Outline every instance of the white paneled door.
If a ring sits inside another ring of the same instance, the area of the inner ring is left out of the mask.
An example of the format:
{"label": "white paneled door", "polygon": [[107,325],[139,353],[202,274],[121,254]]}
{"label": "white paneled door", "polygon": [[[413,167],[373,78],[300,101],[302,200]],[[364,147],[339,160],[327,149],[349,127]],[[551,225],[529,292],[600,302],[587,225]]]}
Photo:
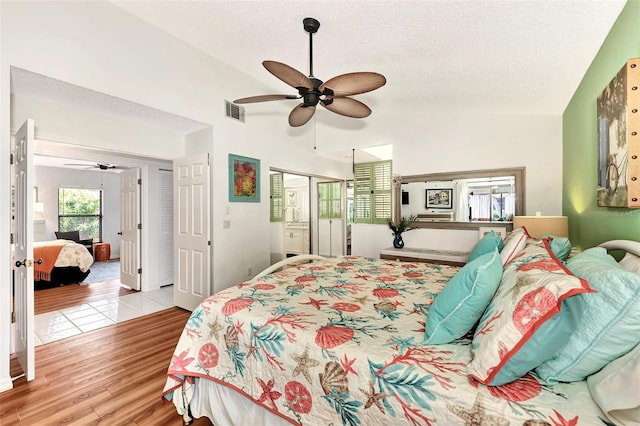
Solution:
{"label": "white paneled door", "polygon": [[34,201],[33,192],[33,146],[34,124],[33,119],[28,119],[16,133],[15,138],[14,168],[15,172],[15,218],[16,222],[15,233],[15,255],[14,259],[15,265],[15,343],[16,355],[27,380],[33,380],[35,376],[34,343],[34,296],[33,241],[33,205]]}
{"label": "white paneled door", "polygon": [[141,229],[141,202],[140,198],[141,188],[141,183],[140,176],[142,171],[138,168],[131,168],[120,173],[120,187],[121,207],[120,212],[121,216],[120,220],[121,234],[120,257],[120,279],[121,283],[135,290],[141,290],[141,275],[140,271],[141,259],[140,249]]}
{"label": "white paneled door", "polygon": [[210,233],[210,166],[208,154],[201,154],[174,161],[173,171],[174,199],[174,243],[175,247],[174,274],[174,305],[192,311],[202,300],[210,295],[210,246],[211,242]]}

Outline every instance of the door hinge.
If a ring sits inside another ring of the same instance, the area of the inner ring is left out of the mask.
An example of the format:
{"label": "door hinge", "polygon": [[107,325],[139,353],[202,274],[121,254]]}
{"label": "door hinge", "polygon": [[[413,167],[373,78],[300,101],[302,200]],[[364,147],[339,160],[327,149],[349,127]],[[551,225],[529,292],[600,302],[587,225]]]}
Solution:
{"label": "door hinge", "polygon": [[13,165],[14,163],[14,155],[12,152],[10,155],[10,165]]}
{"label": "door hinge", "polygon": [[137,229],[141,230],[142,228],[142,224],[141,223],[137,225]]}
{"label": "door hinge", "polygon": [[137,183],[139,185],[143,184],[142,183],[142,179],[140,178],[138,178]]}
{"label": "door hinge", "polygon": [[11,322],[14,323],[16,322],[16,318],[15,311],[13,311],[11,317]]}
{"label": "door hinge", "polygon": [[209,239],[208,244],[208,246],[211,246],[211,242]]}
{"label": "door hinge", "polygon": [[10,244],[14,244],[15,242],[14,238],[14,234],[12,232],[10,235]]}
{"label": "door hinge", "polygon": [[137,272],[139,273],[137,274],[142,274],[142,268],[139,268]]}

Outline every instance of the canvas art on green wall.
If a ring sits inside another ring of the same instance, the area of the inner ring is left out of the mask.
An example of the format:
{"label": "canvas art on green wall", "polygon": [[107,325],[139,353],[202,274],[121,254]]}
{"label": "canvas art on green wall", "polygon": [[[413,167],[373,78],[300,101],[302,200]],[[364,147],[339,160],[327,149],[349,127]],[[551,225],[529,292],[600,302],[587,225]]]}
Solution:
{"label": "canvas art on green wall", "polygon": [[601,207],[621,207],[640,208],[639,191],[637,179],[640,168],[638,156],[640,152],[640,89],[640,58],[629,59],[598,97],[597,102],[598,162],[598,174],[597,205]]}

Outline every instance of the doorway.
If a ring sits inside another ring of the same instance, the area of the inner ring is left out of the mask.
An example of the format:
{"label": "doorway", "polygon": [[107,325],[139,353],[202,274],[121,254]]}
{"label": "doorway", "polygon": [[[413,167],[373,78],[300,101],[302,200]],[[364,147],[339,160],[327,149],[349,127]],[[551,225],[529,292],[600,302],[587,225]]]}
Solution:
{"label": "doorway", "polygon": [[[143,182],[151,183],[149,176],[168,166],[156,164],[144,155],[131,154],[126,151],[133,146],[150,144],[146,147],[136,151],[164,155],[164,159],[183,157],[185,150],[195,152],[210,150],[213,145],[213,135],[211,125],[199,122],[83,88],[11,66],[11,122],[15,125],[33,117],[36,123],[36,140],[49,142],[50,150],[44,150],[38,154],[82,160],[94,161],[98,155],[105,157],[98,161],[121,162],[127,157],[131,167],[140,166]],[[143,291],[145,291],[145,279],[150,283],[149,274],[156,270],[153,265],[162,261],[157,257],[148,255],[150,248],[154,247],[152,235],[156,236],[161,234],[150,224],[159,217],[149,203],[158,199],[159,185],[149,188],[142,196],[144,222],[148,225],[141,246],[148,254],[142,258]],[[205,135],[191,136],[204,130],[209,133]],[[148,161],[143,166],[133,161]]]}
{"label": "doorway", "polygon": [[270,170],[270,260],[271,264],[292,256],[312,253],[311,240],[312,231],[311,198],[311,178],[307,176],[274,170]]}

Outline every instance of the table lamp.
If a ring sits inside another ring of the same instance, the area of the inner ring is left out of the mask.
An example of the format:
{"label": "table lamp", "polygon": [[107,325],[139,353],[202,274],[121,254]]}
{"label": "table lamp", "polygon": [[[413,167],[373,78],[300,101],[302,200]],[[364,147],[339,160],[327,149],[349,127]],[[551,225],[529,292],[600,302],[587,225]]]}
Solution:
{"label": "table lamp", "polygon": [[568,218],[565,216],[547,216],[538,215],[534,216],[513,216],[513,225],[514,229],[524,226],[531,237],[538,238],[547,233],[551,233],[558,236],[568,237]]}

